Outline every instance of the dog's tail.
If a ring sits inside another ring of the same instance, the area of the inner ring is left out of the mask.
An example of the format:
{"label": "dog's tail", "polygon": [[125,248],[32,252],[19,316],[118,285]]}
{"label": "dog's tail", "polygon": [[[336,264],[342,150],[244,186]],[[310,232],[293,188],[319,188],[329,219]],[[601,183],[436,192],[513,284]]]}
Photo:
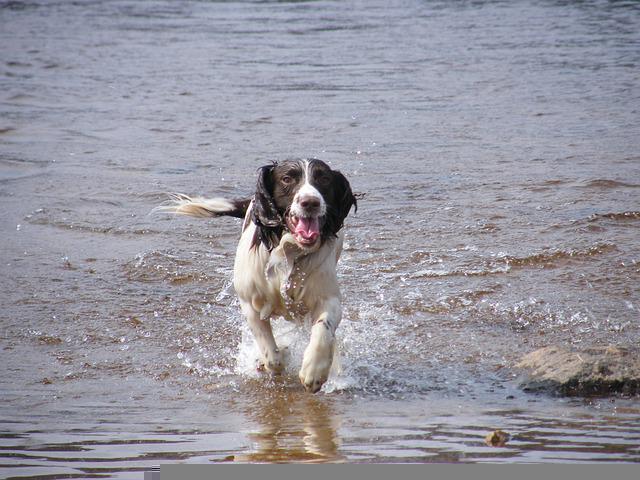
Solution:
{"label": "dog's tail", "polygon": [[221,198],[213,198],[209,199],[201,197],[193,197],[183,194],[170,194],[170,199],[162,205],[155,208],[152,212],[166,212],[203,218],[222,216],[228,216],[240,218],[244,218],[252,199],[244,199],[232,200]]}

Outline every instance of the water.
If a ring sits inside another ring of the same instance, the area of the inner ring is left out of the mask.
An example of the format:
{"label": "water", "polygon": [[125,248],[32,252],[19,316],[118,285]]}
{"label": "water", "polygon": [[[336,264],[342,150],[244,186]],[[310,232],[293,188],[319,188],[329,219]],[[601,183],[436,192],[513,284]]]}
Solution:
{"label": "water", "polygon": [[[637,345],[640,337],[640,196],[639,115],[640,9],[636,2],[254,2],[0,2],[0,197],[2,322],[0,395],[1,475],[6,476],[68,475],[122,478],[161,462],[273,461],[420,462],[640,462],[640,404],[637,399],[563,399],[522,393],[512,364],[523,354],[545,345]],[[252,370],[255,353],[229,283],[240,221],[173,218],[148,214],[169,192],[240,197],[250,193],[259,165],[289,157],[320,157],[347,174],[355,191],[365,193],[357,215],[348,218],[346,247],[339,269],[346,315],[339,329],[339,364],[320,395],[302,393],[295,374],[308,333],[283,322],[276,327],[282,342],[289,343],[289,369],[281,380],[263,379]],[[499,427],[513,436],[504,448],[487,447],[483,436]]]}

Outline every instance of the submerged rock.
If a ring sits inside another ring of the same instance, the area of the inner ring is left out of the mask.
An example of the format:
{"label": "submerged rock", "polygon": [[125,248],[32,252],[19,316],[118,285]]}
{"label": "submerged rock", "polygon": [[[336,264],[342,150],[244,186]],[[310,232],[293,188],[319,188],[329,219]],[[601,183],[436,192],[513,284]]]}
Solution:
{"label": "submerged rock", "polygon": [[550,346],[535,351],[523,357],[515,367],[528,370],[528,374],[520,386],[526,391],[543,391],[570,396],[604,396],[616,393],[628,395],[640,394],[640,350],[612,346],[591,348],[579,351],[572,351],[556,346]]}

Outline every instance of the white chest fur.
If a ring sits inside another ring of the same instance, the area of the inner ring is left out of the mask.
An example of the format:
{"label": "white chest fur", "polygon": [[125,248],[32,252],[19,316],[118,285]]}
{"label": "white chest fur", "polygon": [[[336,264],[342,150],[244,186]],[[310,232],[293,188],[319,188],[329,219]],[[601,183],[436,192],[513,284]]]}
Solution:
{"label": "white chest fur", "polygon": [[342,244],[342,235],[313,248],[300,247],[291,234],[286,233],[276,248],[270,253],[261,245],[251,248],[250,242],[255,226],[250,224],[243,234],[237,250],[234,280],[234,285],[240,299],[251,304],[260,314],[260,318],[267,319],[273,316],[283,316],[289,320],[302,321],[306,314],[313,311],[318,302],[328,297],[339,296],[336,274],[336,266]]}

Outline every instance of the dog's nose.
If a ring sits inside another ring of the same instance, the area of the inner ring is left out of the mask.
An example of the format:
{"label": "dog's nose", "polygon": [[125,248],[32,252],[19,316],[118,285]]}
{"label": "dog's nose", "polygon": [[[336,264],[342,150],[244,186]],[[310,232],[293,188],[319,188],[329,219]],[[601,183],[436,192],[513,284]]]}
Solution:
{"label": "dog's nose", "polygon": [[317,197],[309,196],[304,196],[299,199],[299,205],[304,209],[318,209],[320,206],[320,201]]}

